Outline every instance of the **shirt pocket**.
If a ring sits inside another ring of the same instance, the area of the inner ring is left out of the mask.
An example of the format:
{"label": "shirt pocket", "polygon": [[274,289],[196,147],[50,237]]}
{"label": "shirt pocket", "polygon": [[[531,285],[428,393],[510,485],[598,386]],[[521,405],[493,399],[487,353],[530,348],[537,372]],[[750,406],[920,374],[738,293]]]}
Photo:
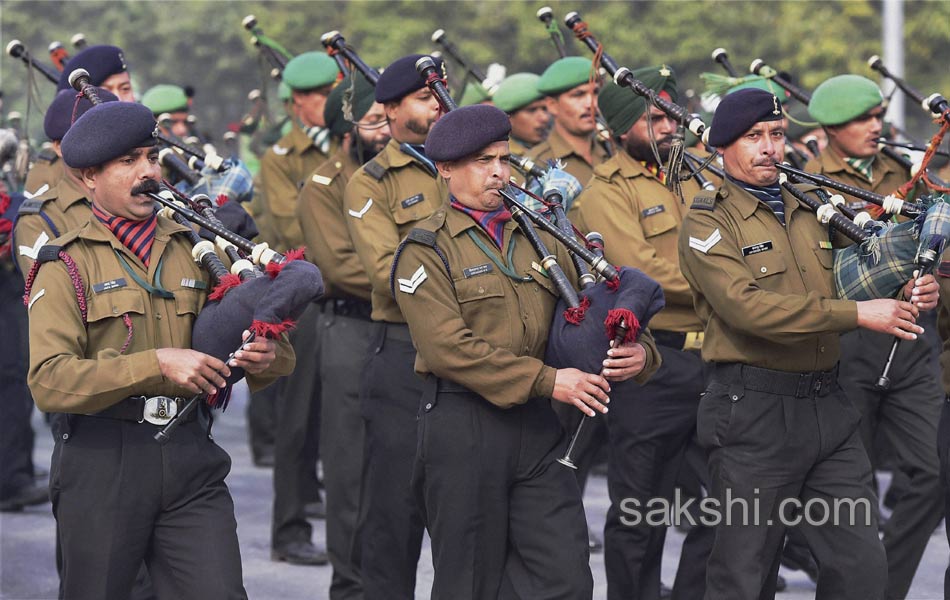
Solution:
{"label": "shirt pocket", "polygon": [[397,225],[403,225],[420,221],[428,217],[434,213],[438,206],[433,206],[431,201],[427,198],[425,194],[420,192],[415,194],[405,195],[402,194],[398,195],[392,206],[392,213],[394,221]]}
{"label": "shirt pocket", "polygon": [[[646,238],[654,237],[672,230],[677,226],[676,218],[669,212],[665,210],[647,216],[641,216],[641,224]],[[650,207],[641,212],[641,215],[657,208],[658,207]]]}
{"label": "shirt pocket", "polygon": [[814,251],[819,264],[824,268],[829,270],[833,268],[834,261],[833,250],[830,248],[816,248]]}
{"label": "shirt pocket", "polygon": [[509,348],[511,343],[510,320],[506,297],[502,282],[497,275],[484,275],[455,281],[455,290],[462,318],[475,335],[484,339],[493,347]]}
{"label": "shirt pocket", "polygon": [[175,298],[176,314],[180,316],[188,314],[196,316],[200,311],[205,294],[204,291],[191,288],[181,288],[173,291]]}
{"label": "shirt pocket", "polygon": [[101,294],[95,294],[89,300],[87,314],[87,320],[90,324],[99,322],[111,318],[119,318],[124,314],[132,314],[145,315],[145,304],[142,291],[127,288],[109,291]]}
{"label": "shirt pocket", "polygon": [[760,280],[785,272],[787,269],[786,263],[781,253],[773,250],[758,253],[745,257],[746,263],[750,269],[754,278]]}

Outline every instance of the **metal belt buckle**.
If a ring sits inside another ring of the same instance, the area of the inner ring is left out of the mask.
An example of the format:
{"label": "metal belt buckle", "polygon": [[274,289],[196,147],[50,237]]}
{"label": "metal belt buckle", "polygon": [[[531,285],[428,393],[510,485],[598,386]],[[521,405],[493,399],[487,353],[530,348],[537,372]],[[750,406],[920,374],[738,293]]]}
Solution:
{"label": "metal belt buckle", "polygon": [[143,416],[143,420],[156,425],[165,425],[178,413],[178,404],[175,398],[164,396],[148,397],[145,401]]}
{"label": "metal belt buckle", "polygon": [[684,344],[683,350],[701,350],[703,345],[704,335],[703,330],[698,332],[687,332]]}

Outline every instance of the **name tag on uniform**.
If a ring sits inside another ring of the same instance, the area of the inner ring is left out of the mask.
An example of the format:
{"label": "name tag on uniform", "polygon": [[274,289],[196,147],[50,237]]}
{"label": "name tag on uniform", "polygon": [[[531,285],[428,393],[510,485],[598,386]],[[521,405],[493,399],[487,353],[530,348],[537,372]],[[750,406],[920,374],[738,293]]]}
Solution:
{"label": "name tag on uniform", "polygon": [[493,266],[490,262],[476,266],[467,268],[463,270],[463,274],[465,278],[469,278],[475,276],[489,273],[493,271]]}
{"label": "name tag on uniform", "polygon": [[127,283],[124,277],[92,285],[95,293],[101,293],[115,289],[126,287]]}
{"label": "name tag on uniform", "polygon": [[765,241],[748,246],[742,247],[742,252],[743,256],[748,256],[756,254],[767,251],[773,249],[773,245],[772,241]]}
{"label": "name tag on uniform", "polygon": [[660,213],[665,212],[665,206],[659,205],[644,209],[641,213],[643,217],[649,217]]}
{"label": "name tag on uniform", "polygon": [[408,208],[425,200],[423,194],[417,194],[402,201],[401,204],[402,208]]}
{"label": "name tag on uniform", "polygon": [[181,286],[187,288],[202,290],[207,289],[207,285],[204,281],[188,278],[183,278],[181,281]]}

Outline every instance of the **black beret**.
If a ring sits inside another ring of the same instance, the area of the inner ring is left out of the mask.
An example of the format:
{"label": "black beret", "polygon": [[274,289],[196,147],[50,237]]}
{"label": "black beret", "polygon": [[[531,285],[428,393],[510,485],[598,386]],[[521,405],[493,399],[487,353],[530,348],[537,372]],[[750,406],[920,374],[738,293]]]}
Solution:
{"label": "black beret", "polygon": [[64,162],[72,168],[82,168],[100,165],[126,154],[134,148],[156,145],[157,140],[154,136],[157,124],[151,110],[141,104],[129,102],[108,102],[91,108],[69,128],[62,140],[62,151]]}
{"label": "black beret", "polygon": [[127,67],[122,50],[116,46],[104,45],[96,45],[84,49],[71,58],[65,65],[58,83],[58,89],[73,89],[68,80],[70,73],[76,69],[82,68],[88,71],[91,85],[99,86],[110,76],[127,71]]}
{"label": "black beret", "polygon": [[[44,131],[48,139],[52,141],[60,141],[74,122],[94,105],[83,96],[71,89],[59,91],[53,101],[48,108],[44,118]],[[101,88],[97,88],[98,97],[104,102],[110,102],[119,100],[113,93]]]}
{"label": "black beret", "polygon": [[730,145],[758,122],[782,120],[783,116],[781,103],[777,96],[764,90],[755,88],[746,88],[726,95],[719,104],[715,112],[708,136],[708,144],[713,147],[722,148]]}
{"label": "black beret", "polygon": [[[375,101],[382,103],[397,101],[408,94],[425,87],[425,81],[421,74],[416,70],[415,63],[421,58],[429,55],[413,54],[396,60],[385,69],[378,79],[375,90]],[[441,58],[431,57],[438,72],[443,73],[443,62]]]}
{"label": "black beret", "polygon": [[510,120],[505,112],[491,105],[483,104],[476,104],[454,110],[441,117],[431,128],[425,143],[425,154],[430,160],[442,162],[455,161],[479,151],[492,143],[507,140],[511,129]]}

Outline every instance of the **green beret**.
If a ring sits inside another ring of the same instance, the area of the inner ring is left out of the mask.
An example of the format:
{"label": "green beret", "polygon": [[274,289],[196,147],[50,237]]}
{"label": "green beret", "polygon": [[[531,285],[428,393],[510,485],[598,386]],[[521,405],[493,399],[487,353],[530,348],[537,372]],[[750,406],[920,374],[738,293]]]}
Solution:
{"label": "green beret", "polygon": [[290,88],[284,81],[280,81],[278,88],[278,97],[281,101],[285,102],[291,99],[292,92]]}
{"label": "green beret", "polygon": [[820,127],[819,123],[813,121],[806,106],[798,102],[785,105],[784,110],[789,122],[786,133],[786,137],[790,140],[797,141],[811,131]]}
{"label": "green beret", "polygon": [[323,52],[312,51],[298,55],[288,62],[282,73],[282,80],[293,90],[308,90],[328,85],[335,82],[339,73],[338,65],[330,56]]}
{"label": "green beret", "polygon": [[[324,106],[324,119],[333,136],[342,136],[352,130],[354,122],[360,120],[369,110],[374,102],[375,86],[371,83],[361,74],[354,71],[345,77],[330,93]],[[347,121],[344,111],[344,101],[345,97],[351,108],[353,121]],[[353,82],[354,72],[356,73],[355,86]],[[352,97],[349,91],[353,87]]]}
{"label": "green beret", "polygon": [[590,59],[578,56],[569,56],[558,60],[551,64],[543,73],[538,81],[537,88],[540,93],[547,96],[557,95],[580,85],[585,84],[589,81],[592,63]]}
{"label": "green beret", "polygon": [[490,93],[478,82],[471,81],[466,84],[462,95],[458,102],[458,106],[460,107],[478,104],[491,99]]}
{"label": "green beret", "polygon": [[[633,125],[647,111],[647,100],[628,89],[619,86],[611,82],[604,86],[599,95],[598,100],[599,108],[612,132],[618,136],[625,134]],[[656,93],[666,92],[674,103],[678,97],[675,74],[671,68],[665,65],[661,65],[638,69],[632,72],[633,77],[639,80]]]}
{"label": "green beret", "polygon": [[829,78],[814,90],[808,109],[811,116],[822,125],[837,125],[845,123],[865,113],[883,102],[883,97],[879,88],[873,81],[861,76],[849,74]]}
{"label": "green beret", "polygon": [[525,72],[512,74],[501,81],[493,96],[493,101],[496,107],[510,114],[525,107],[544,96],[538,90],[539,75]]}
{"label": "green beret", "polygon": [[141,98],[141,103],[150,109],[154,115],[159,115],[163,113],[168,113],[188,111],[188,99],[183,88],[174,85],[166,84],[160,84],[149,89]]}
{"label": "green beret", "polygon": [[725,94],[729,94],[742,89],[754,88],[766,91],[776,96],[781,104],[785,104],[789,99],[790,95],[786,90],[770,79],[755,75],[750,75],[742,78],[742,82],[726,90]]}

